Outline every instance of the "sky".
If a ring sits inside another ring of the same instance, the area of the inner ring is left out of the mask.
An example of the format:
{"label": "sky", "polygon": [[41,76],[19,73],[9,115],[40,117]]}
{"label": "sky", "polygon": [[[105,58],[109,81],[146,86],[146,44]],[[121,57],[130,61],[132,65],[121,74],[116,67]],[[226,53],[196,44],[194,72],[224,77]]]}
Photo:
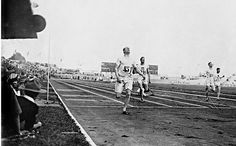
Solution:
{"label": "sky", "polygon": [[30,61],[47,62],[56,64],[60,67],[100,71],[101,62],[116,62],[117,58],[122,56],[122,49],[128,46],[131,50],[131,54],[138,63],[140,56],[145,56],[147,63],[150,64],[158,65],[160,74],[173,76],[182,74],[187,75],[195,75],[206,70],[208,61],[212,61],[216,67],[220,67],[223,73],[228,74],[236,73],[236,6],[236,0],[136,0],[39,0],[33,0],[40,6],[33,9],[34,13],[42,15],[47,20],[47,25],[44,31],[38,33],[38,39],[30,40],[2,40],[2,47],[1,52],[3,56],[10,57],[14,51],[20,52]]}

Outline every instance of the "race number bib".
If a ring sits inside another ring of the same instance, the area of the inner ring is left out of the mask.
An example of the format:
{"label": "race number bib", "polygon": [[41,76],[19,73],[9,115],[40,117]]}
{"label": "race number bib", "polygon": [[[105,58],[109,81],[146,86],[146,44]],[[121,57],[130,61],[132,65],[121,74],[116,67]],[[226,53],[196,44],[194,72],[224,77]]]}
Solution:
{"label": "race number bib", "polygon": [[141,72],[144,73],[145,69],[144,67],[141,67]]}
{"label": "race number bib", "polygon": [[130,67],[128,66],[124,66],[123,71],[127,73],[131,72],[130,71]]}
{"label": "race number bib", "polygon": [[207,77],[213,77],[213,74],[210,72],[208,70],[206,74],[209,76]]}

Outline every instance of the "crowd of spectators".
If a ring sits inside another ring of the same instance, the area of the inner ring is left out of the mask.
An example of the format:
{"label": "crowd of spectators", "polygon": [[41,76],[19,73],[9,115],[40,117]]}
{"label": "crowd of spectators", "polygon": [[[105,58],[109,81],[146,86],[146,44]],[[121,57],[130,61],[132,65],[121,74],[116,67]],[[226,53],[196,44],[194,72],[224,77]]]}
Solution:
{"label": "crowd of spectators", "polygon": [[41,93],[46,93],[46,90],[43,91],[41,83],[43,78],[44,80],[46,75],[46,71],[38,67],[37,64],[22,62],[12,61],[3,57],[1,59],[1,92],[2,92],[1,96],[2,102],[1,101],[2,113],[1,121],[2,127],[2,138],[10,139],[20,139],[29,137],[34,135],[38,128],[42,126],[42,122],[38,121],[37,122],[38,106],[35,102],[36,97]]}

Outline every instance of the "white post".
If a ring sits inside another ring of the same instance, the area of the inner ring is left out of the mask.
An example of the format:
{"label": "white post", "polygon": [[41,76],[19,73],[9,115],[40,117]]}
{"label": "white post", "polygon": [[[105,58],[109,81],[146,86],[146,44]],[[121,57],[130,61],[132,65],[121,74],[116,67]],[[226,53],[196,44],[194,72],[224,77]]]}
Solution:
{"label": "white post", "polygon": [[49,67],[48,70],[48,75],[47,88],[47,102],[45,103],[50,103],[48,102],[49,100]]}
{"label": "white post", "polygon": [[47,85],[47,99],[46,103],[49,103],[49,84],[50,80],[49,82],[50,70],[50,38],[51,40],[50,36],[50,32],[49,34],[49,42],[48,55],[48,73],[47,80],[48,78]]}

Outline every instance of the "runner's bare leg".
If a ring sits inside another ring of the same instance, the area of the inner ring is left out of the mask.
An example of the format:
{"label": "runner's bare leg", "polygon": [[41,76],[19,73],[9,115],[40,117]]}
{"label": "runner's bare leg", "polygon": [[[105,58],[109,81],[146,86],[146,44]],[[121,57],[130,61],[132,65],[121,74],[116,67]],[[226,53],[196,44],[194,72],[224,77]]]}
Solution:
{"label": "runner's bare leg", "polygon": [[208,98],[209,90],[209,86],[206,86],[206,92],[205,93],[206,97],[206,101],[209,101],[209,96]]}
{"label": "runner's bare leg", "polygon": [[131,92],[128,88],[126,91],[126,97],[124,101],[123,113],[124,112],[125,112],[128,106],[131,96]]}
{"label": "runner's bare leg", "polygon": [[139,82],[138,85],[139,83],[139,87],[141,91],[141,101],[143,101],[144,91],[145,90],[142,85],[143,84]]}
{"label": "runner's bare leg", "polygon": [[217,99],[219,100],[220,99],[220,95],[221,87],[219,86],[217,86]]}

